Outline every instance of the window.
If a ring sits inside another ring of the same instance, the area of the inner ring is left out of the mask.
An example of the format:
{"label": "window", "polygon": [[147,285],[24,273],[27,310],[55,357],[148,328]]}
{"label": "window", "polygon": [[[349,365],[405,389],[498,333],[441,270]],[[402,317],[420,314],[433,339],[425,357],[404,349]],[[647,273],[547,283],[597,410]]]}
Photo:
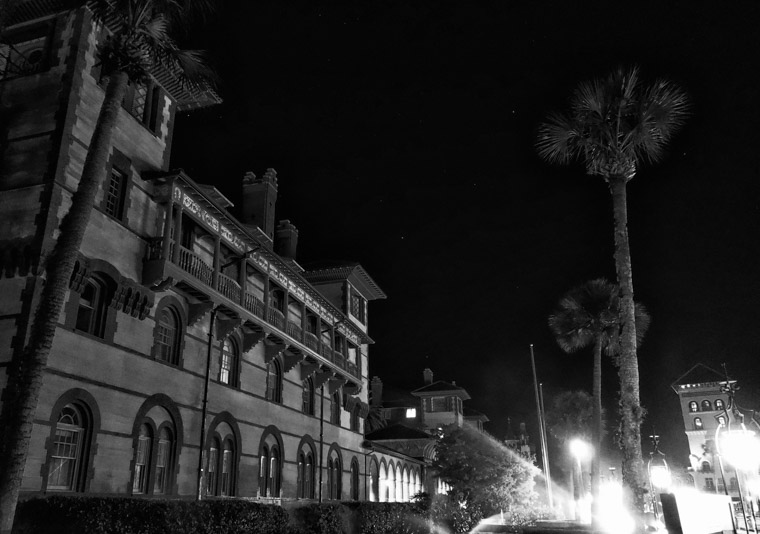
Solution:
{"label": "window", "polygon": [[104,207],[107,214],[117,219],[121,220],[123,216],[127,178],[127,174],[113,166],[105,193],[104,203]]}
{"label": "window", "polygon": [[328,499],[335,500],[341,500],[341,476],[342,472],[340,458],[336,450],[332,450],[328,458],[327,467],[327,479]]}
{"label": "window", "polygon": [[105,282],[97,276],[93,276],[91,280],[87,282],[79,300],[75,326],[76,330],[90,334],[97,337],[103,338],[109,293]]}
{"label": "window", "polygon": [[701,463],[700,470],[703,473],[708,473],[712,472],[712,469],[709,463],[710,462],[705,461]]}
{"label": "window", "polygon": [[161,123],[161,114],[163,106],[163,98],[161,98],[161,90],[159,86],[150,80],[147,84],[141,83],[130,82],[127,89],[122,105],[126,111],[130,113],[136,120],[155,134],[158,133]]}
{"label": "window", "polygon": [[169,483],[169,478],[171,469],[173,442],[172,434],[168,428],[164,427],[159,433],[156,458],[156,462],[154,486],[154,494],[165,494],[170,492]]}
{"label": "window", "polygon": [[239,353],[236,341],[232,338],[228,338],[223,341],[221,355],[219,381],[222,383],[233,386],[238,386],[238,381]]}
{"label": "window", "polygon": [[57,421],[50,459],[47,486],[47,490],[72,491],[81,491],[83,474],[86,470],[84,464],[83,444],[87,433],[87,420],[83,411],[80,407],[74,404],[68,404],[62,409]]}
{"label": "window", "polygon": [[314,498],[314,464],[312,452],[308,446],[304,446],[300,452],[299,450],[298,461],[297,494],[297,498]]}
{"label": "window", "polygon": [[721,399],[717,399],[715,402],[715,409],[718,410],[724,410],[724,404],[722,400]]}
{"label": "window", "polygon": [[350,425],[350,429],[353,431],[360,432],[360,407],[358,404],[351,410]]}
{"label": "window", "polygon": [[273,289],[270,293],[270,307],[279,311],[282,312],[284,311],[284,294],[282,290],[278,289]]}
{"label": "window", "polygon": [[314,380],[310,377],[303,381],[302,402],[302,410],[304,414],[310,415],[314,415],[315,403],[315,390],[313,381]]}
{"label": "window", "polygon": [[49,39],[50,29],[48,25],[39,26],[21,34],[9,36],[9,44],[4,41],[0,46],[0,80],[35,74],[43,72],[49,68]]}
{"label": "window", "polygon": [[446,406],[451,406],[450,400],[445,397],[431,397],[424,399],[424,408],[426,412],[440,412],[449,411]]}
{"label": "window", "polygon": [[267,365],[266,391],[265,395],[267,400],[278,403],[282,402],[282,368],[278,359],[274,357]]}
{"label": "window", "polygon": [[709,491],[715,491],[715,486],[714,481],[712,477],[709,477],[705,479],[705,489]]}
{"label": "window", "polygon": [[207,457],[206,489],[207,495],[216,495],[218,469],[219,451],[220,445],[218,439],[214,438],[209,449]]}
{"label": "window", "polygon": [[696,401],[693,401],[689,402],[689,411],[692,412],[697,412],[698,410],[698,404]]}
{"label": "window", "polygon": [[280,496],[280,485],[282,464],[279,445],[274,436],[271,434],[265,438],[260,450],[259,479],[259,495],[263,497],[271,497],[276,498]]}
{"label": "window", "polygon": [[721,425],[726,425],[726,420],[724,416],[722,415],[718,417],[717,420],[720,426]]}
{"label": "window", "polygon": [[143,494],[148,493],[148,487],[151,455],[152,433],[151,429],[147,424],[143,424],[140,428],[135,455],[135,461],[133,479],[133,493],[138,494]]}
{"label": "window", "polygon": [[263,497],[267,497],[268,481],[269,459],[269,449],[266,445],[264,445],[260,454],[259,473],[259,495]]}
{"label": "window", "polygon": [[366,324],[366,320],[365,311],[366,300],[360,295],[352,290],[350,300],[350,311],[351,315],[361,322],[362,324]]}
{"label": "window", "polygon": [[225,440],[222,451],[221,466],[221,473],[219,493],[223,496],[228,496],[232,495],[232,472],[233,452],[231,440]]}
{"label": "window", "polygon": [[180,345],[180,322],[179,315],[173,307],[167,306],[160,311],[157,321],[155,338],[156,342],[156,359],[170,363],[175,365],[179,365]]}
{"label": "window", "polygon": [[702,421],[700,417],[695,417],[694,420],[694,429],[697,430],[701,430],[703,429],[703,425]]}
{"label": "window", "polygon": [[417,414],[416,412],[416,408],[408,408],[407,407],[405,416],[407,419],[412,418],[416,418]]}
{"label": "window", "polygon": [[350,475],[350,498],[355,501],[359,500],[359,467],[357,461],[354,459],[351,464]]}
{"label": "window", "polygon": [[331,400],[330,415],[330,423],[337,425],[340,425],[341,410],[340,401],[340,393],[337,391],[332,394]]}
{"label": "window", "polygon": [[712,411],[712,405],[710,401],[708,400],[703,400],[701,404],[701,407],[702,411]]}
{"label": "window", "polygon": [[370,464],[370,474],[369,472],[370,479],[369,484],[370,492],[369,501],[374,502],[378,502],[380,493],[379,490],[379,470],[377,461],[373,458]]}

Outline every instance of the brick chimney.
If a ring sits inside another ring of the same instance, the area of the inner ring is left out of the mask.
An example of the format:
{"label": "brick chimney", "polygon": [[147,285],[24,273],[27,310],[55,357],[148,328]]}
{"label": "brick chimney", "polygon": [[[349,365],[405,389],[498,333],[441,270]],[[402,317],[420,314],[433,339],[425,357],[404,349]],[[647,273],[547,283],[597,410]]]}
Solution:
{"label": "brick chimney", "polygon": [[431,369],[426,367],[423,371],[423,376],[424,384],[427,385],[432,384],[433,380],[433,373]]}
{"label": "brick chimney", "polygon": [[274,251],[283,258],[296,259],[298,236],[298,229],[288,220],[280,220],[276,228],[274,234]]}
{"label": "brick chimney", "polygon": [[370,385],[370,405],[373,407],[382,405],[383,384],[381,380],[378,376],[372,378]]}
{"label": "brick chimney", "polygon": [[277,198],[277,172],[269,167],[262,178],[258,178],[254,173],[250,172],[245,173],[243,180],[242,207],[241,220],[244,224],[258,227],[268,236],[273,239],[275,215],[275,206]]}

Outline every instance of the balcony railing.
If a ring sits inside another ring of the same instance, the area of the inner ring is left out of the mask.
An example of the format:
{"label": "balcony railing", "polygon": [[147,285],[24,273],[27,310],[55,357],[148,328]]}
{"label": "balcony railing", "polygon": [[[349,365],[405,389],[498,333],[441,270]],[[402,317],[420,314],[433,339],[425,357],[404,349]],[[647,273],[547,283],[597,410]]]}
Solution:
{"label": "balcony railing", "polygon": [[179,266],[184,270],[191,274],[209,286],[212,286],[213,269],[209,266],[201,259],[189,250],[180,246],[179,262]]}
{"label": "balcony railing", "polygon": [[269,307],[268,312],[267,321],[274,326],[283,332],[285,329],[285,318],[283,313],[275,308]]}
{"label": "balcony railing", "polygon": [[265,307],[263,302],[253,294],[246,292],[245,295],[245,308],[250,312],[262,319],[264,319],[264,313]]}
{"label": "balcony railing", "polygon": [[218,291],[234,302],[239,303],[241,298],[241,288],[239,284],[231,278],[219,272],[218,277]]}
{"label": "balcony railing", "polygon": [[[298,341],[302,343],[309,349],[331,363],[344,370],[355,377],[360,377],[356,364],[347,360],[344,354],[333,349],[330,344],[322,341],[312,332],[304,332],[300,325],[294,322],[286,321],[283,312],[273,307],[267,310],[264,302],[255,295],[243,289],[235,280],[219,272],[216,276],[217,284],[216,290],[230,300],[243,306],[247,311]],[[177,246],[172,239],[166,249],[162,238],[149,239],[146,257],[146,262],[167,261],[176,265],[209,287],[213,289],[214,273],[213,268],[197,255],[184,247],[178,245],[176,262],[172,261],[173,256],[172,251]],[[167,250],[169,257],[164,257]]]}

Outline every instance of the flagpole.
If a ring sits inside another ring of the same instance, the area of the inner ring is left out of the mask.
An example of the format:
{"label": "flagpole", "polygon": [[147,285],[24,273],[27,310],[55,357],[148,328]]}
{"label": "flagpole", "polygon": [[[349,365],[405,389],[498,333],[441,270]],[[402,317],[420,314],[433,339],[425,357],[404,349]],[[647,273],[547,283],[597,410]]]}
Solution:
{"label": "flagpole", "polygon": [[551,484],[548,460],[548,453],[546,443],[545,427],[542,406],[541,397],[539,393],[539,388],[536,370],[533,344],[530,344],[530,350],[533,378],[536,407],[537,411],[539,436],[541,447],[543,468],[546,487],[547,498],[550,508],[553,509],[553,501],[551,489]]}

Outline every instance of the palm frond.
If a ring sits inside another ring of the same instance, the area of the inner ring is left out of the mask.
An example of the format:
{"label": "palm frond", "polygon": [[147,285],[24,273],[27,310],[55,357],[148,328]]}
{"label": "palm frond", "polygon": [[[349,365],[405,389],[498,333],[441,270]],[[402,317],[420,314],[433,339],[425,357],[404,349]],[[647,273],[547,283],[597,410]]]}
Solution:
{"label": "palm frond", "polygon": [[535,146],[540,156],[547,161],[551,163],[566,164],[579,155],[579,142],[581,138],[580,133],[576,130],[574,121],[569,116],[558,113],[549,114],[543,123],[539,125],[537,137]]}

